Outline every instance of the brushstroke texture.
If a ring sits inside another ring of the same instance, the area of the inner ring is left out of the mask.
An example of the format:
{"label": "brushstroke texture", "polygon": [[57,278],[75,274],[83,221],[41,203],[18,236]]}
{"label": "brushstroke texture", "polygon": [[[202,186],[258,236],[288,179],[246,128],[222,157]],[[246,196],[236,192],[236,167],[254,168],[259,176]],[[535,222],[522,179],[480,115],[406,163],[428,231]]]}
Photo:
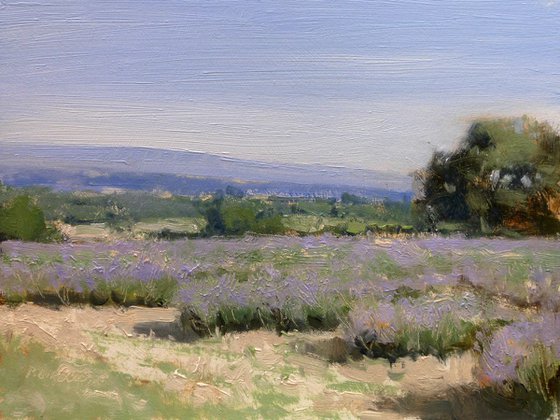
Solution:
{"label": "brushstroke texture", "polygon": [[248,159],[280,162],[316,163],[406,173],[426,163],[433,148],[453,146],[473,116],[491,114],[529,114],[558,124],[558,72],[560,7],[556,2],[510,0],[506,8],[502,1],[379,1],[305,2],[172,2],[158,3],[130,1],[63,2],[43,0],[31,3],[3,1],[0,11],[0,142],[155,146],[172,149],[201,151]]}

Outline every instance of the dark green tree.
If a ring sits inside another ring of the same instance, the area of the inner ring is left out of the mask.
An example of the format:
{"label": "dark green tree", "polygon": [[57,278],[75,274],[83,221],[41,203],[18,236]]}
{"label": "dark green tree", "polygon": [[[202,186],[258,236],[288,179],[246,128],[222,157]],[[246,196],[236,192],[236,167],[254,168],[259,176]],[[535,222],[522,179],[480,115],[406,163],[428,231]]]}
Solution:
{"label": "dark green tree", "polygon": [[217,193],[213,198],[200,203],[200,211],[206,219],[207,223],[204,233],[205,236],[223,235],[238,236],[250,232],[262,234],[279,234],[284,232],[284,228],[281,217],[270,203],[261,200],[240,198],[231,196],[225,197],[222,193]]}
{"label": "dark green tree", "polygon": [[367,202],[367,200],[362,197],[346,192],[343,192],[341,196],[341,202],[344,204],[349,205],[356,204],[354,205],[363,204]]}
{"label": "dark green tree", "polygon": [[560,231],[560,223],[553,205],[560,195],[560,137],[548,124],[544,124],[527,117],[514,119],[501,119],[474,123],[457,149],[451,152],[435,152],[426,169],[418,172],[415,177],[422,187],[422,196],[414,202],[416,213],[420,215],[425,228],[436,229],[439,222],[461,222],[468,228],[486,233],[497,233],[512,231],[530,234],[550,234]]}
{"label": "dark green tree", "polygon": [[211,199],[200,204],[200,211],[206,219],[207,223],[203,233],[206,236],[224,235],[226,232],[226,228],[222,214],[222,207],[224,199],[222,192],[217,192]]}
{"label": "dark green tree", "polygon": [[21,195],[16,197],[1,208],[0,209],[0,239],[16,239],[28,241],[42,241],[48,239],[49,231],[45,223],[44,215],[42,211],[38,206],[34,204],[30,197],[26,195]]}

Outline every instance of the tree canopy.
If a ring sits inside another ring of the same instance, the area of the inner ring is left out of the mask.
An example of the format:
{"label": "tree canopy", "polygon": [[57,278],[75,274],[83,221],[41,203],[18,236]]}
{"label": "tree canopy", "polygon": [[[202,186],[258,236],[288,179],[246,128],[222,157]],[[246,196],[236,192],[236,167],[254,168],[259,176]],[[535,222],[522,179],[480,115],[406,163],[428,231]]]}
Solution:
{"label": "tree canopy", "polygon": [[260,200],[250,200],[239,198],[225,198],[222,194],[217,194],[216,196],[202,204],[202,211],[207,221],[207,225],[204,233],[206,236],[223,235],[242,235],[248,232],[263,234],[281,234],[285,230],[281,220],[281,215],[276,213],[271,205]]}
{"label": "tree canopy", "polygon": [[46,240],[49,234],[49,231],[46,226],[44,216],[42,210],[34,204],[29,196],[25,195],[20,195],[11,200],[9,203],[0,208],[0,240],[11,239],[19,239],[29,241],[39,241]]}
{"label": "tree canopy", "polygon": [[472,124],[466,136],[455,151],[447,152],[435,151],[426,169],[416,172],[416,179],[421,184],[422,194],[415,202],[416,209],[422,215],[425,226],[435,230],[441,222],[460,222],[465,227],[487,233],[517,232],[527,234],[550,234],[560,232],[560,136],[548,123],[541,123],[529,117],[478,121]]}

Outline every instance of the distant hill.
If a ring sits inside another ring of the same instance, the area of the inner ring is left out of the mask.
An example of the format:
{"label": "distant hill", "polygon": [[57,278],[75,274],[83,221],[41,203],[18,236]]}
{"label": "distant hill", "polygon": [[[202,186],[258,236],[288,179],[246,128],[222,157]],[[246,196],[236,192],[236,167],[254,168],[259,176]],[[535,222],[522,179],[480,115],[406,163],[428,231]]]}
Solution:
{"label": "distant hill", "polygon": [[16,186],[42,185],[60,190],[78,190],[87,189],[101,191],[111,189],[150,190],[165,190],[176,194],[193,195],[224,189],[229,185],[251,194],[272,194],[292,196],[340,196],[344,191],[370,198],[411,199],[410,178],[404,175],[339,167],[308,165],[277,164],[237,159],[202,153],[147,148],[129,147],[52,146],[17,144],[0,144],[0,179],[6,184]]}

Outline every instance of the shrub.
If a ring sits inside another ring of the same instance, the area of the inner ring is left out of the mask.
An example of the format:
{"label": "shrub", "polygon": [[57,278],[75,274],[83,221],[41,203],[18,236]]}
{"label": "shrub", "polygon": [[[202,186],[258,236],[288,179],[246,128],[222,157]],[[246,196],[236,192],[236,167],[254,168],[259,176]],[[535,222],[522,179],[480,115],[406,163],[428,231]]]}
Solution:
{"label": "shrub", "polygon": [[560,399],[560,314],[548,314],[533,322],[518,322],[504,327],[491,337],[483,340],[483,350],[481,354],[481,366],[479,374],[482,383],[492,386],[502,393],[512,396],[523,395],[534,400],[541,401],[541,408],[557,416]]}
{"label": "shrub", "polygon": [[476,320],[478,315],[477,305],[465,305],[464,299],[451,299],[438,295],[430,297],[423,296],[416,299],[405,298],[394,304],[385,302],[371,303],[368,310],[365,302],[355,307],[350,313],[347,328],[347,339],[355,345],[362,354],[374,358],[383,357],[394,363],[398,358],[407,356],[430,355],[443,359],[453,352],[474,348],[476,335],[480,328]]}
{"label": "shrub", "polygon": [[49,231],[46,226],[44,216],[42,210],[34,204],[29,196],[22,195],[16,197],[6,205],[0,209],[0,238],[9,239],[20,239],[26,241],[44,241],[48,239]]}

